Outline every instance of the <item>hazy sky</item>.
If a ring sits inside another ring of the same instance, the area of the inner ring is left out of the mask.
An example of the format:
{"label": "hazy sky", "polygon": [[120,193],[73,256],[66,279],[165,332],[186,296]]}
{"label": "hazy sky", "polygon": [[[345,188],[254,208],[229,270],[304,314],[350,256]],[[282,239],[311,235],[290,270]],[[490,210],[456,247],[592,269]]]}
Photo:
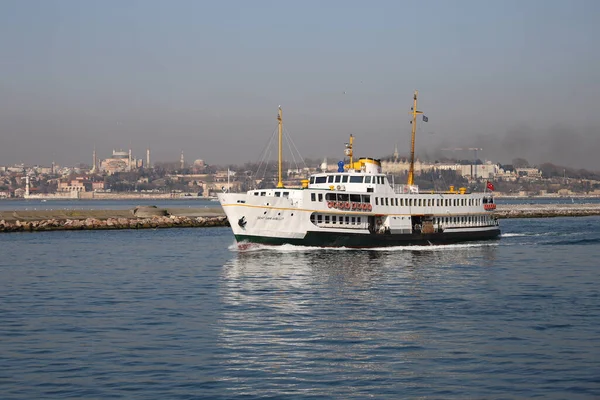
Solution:
{"label": "hazy sky", "polygon": [[211,164],[256,162],[276,126],[277,105],[282,104],[285,126],[304,157],[342,156],[343,144],[351,132],[356,136],[356,155],[378,157],[391,154],[396,143],[401,154],[407,154],[410,141],[409,112],[414,88],[420,90],[420,107],[430,119],[427,124],[421,123],[416,153],[438,156],[448,147],[481,147],[480,157],[506,163],[519,156],[535,163],[550,161],[569,166],[600,170],[600,1],[475,0],[471,1],[262,1],[0,0],[0,166],[19,162],[48,164],[53,160],[61,164],[90,163],[94,143],[100,157],[107,157],[113,148],[128,148],[131,141],[134,155],[143,159],[147,145],[151,148],[153,161],[177,161],[183,148],[187,162],[200,158]]}

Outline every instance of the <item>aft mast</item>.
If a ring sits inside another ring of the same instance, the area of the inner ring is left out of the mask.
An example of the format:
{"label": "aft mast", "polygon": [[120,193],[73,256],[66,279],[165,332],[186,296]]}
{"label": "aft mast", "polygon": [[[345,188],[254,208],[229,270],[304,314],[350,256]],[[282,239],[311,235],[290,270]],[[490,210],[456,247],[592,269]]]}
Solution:
{"label": "aft mast", "polygon": [[412,126],[411,145],[410,164],[407,184],[411,187],[414,183],[414,161],[415,145],[416,125],[417,115],[424,113],[417,110],[417,100],[418,92],[419,91],[415,90],[414,94],[414,98],[413,106],[411,109],[411,113],[413,117],[411,122]]}
{"label": "aft mast", "polygon": [[279,110],[277,120],[278,118],[278,135],[279,139],[278,148],[278,179],[277,188],[283,188],[284,186],[282,180],[282,111],[281,106],[279,106]]}

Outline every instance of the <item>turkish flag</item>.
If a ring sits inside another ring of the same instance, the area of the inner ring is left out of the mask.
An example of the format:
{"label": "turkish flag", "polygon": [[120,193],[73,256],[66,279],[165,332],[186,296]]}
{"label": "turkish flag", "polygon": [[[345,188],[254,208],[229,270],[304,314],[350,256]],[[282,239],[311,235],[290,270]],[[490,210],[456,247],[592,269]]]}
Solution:
{"label": "turkish flag", "polygon": [[488,180],[487,185],[487,189],[492,190],[490,191],[494,191],[495,190],[494,185],[490,182]]}

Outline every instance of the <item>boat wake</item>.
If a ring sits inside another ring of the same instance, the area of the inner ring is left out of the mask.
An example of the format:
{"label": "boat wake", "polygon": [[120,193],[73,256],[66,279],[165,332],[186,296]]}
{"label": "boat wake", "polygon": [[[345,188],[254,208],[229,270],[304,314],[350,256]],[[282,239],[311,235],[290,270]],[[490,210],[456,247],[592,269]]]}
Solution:
{"label": "boat wake", "polygon": [[424,246],[424,245],[402,246],[363,248],[335,247],[302,246],[287,244],[276,246],[245,242],[234,242],[229,247],[229,251],[244,253],[261,251],[266,252],[290,253],[297,252],[320,251],[328,252],[331,251],[341,251],[345,252],[352,251],[362,252],[367,251],[393,252],[418,251],[445,251],[460,250],[487,247],[494,247],[499,244],[496,242],[489,242],[461,244],[435,245]]}

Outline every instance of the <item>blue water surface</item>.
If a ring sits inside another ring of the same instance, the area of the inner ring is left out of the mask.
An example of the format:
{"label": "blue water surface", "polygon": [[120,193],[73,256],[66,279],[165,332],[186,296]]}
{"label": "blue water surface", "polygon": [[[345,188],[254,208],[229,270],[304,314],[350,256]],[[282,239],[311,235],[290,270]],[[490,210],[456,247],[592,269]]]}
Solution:
{"label": "blue water surface", "polygon": [[600,397],[600,278],[597,258],[600,253],[600,218],[594,217],[502,220],[503,237],[498,241],[460,245],[363,250],[332,250],[287,246],[277,248],[255,247],[239,251],[228,228],[17,233],[0,235],[0,399],[120,398],[124,399],[383,398],[536,398],[592,399]]}

